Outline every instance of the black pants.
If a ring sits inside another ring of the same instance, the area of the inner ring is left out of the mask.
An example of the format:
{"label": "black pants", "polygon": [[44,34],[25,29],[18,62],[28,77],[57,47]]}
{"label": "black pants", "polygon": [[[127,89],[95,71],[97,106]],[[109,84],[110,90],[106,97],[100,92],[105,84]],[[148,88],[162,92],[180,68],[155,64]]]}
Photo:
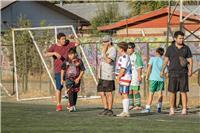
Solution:
{"label": "black pants", "polygon": [[77,92],[69,92],[68,94],[70,106],[75,106],[77,101]]}

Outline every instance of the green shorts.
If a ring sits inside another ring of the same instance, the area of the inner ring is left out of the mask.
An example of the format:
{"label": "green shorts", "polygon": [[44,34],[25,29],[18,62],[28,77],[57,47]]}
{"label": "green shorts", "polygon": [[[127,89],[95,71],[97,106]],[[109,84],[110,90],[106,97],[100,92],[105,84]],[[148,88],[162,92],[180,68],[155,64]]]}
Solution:
{"label": "green shorts", "polygon": [[164,89],[164,82],[162,81],[156,81],[150,80],[149,83],[149,89],[151,93],[158,92],[159,91],[163,91]]}
{"label": "green shorts", "polygon": [[140,90],[140,86],[132,86],[132,84],[129,88],[130,91],[139,91]]}

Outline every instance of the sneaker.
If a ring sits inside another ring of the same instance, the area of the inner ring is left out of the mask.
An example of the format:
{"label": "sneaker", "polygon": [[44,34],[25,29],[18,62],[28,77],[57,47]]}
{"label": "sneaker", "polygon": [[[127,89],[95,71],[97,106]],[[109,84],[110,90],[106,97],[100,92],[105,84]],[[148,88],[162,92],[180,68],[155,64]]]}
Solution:
{"label": "sneaker", "polygon": [[108,110],[109,109],[104,109],[103,111],[98,114],[100,115],[105,115]]}
{"label": "sneaker", "polygon": [[57,105],[56,107],[56,111],[62,111],[62,105]]}
{"label": "sneaker", "polygon": [[182,109],[181,115],[182,114],[183,115],[187,115],[187,109]]}
{"label": "sneaker", "polygon": [[135,107],[131,105],[130,107],[129,105],[129,110],[131,110]]}
{"label": "sneaker", "polygon": [[142,110],[142,107],[138,106],[137,106],[132,109],[133,110]]}
{"label": "sneaker", "polygon": [[174,108],[170,108],[169,116],[170,115],[171,116],[175,114],[174,112]]}
{"label": "sneaker", "polygon": [[108,110],[103,114],[109,116],[113,116],[114,114],[112,110]]}
{"label": "sneaker", "polygon": [[118,113],[117,117],[130,117],[130,114],[127,112],[123,112],[119,114]]}
{"label": "sneaker", "polygon": [[69,112],[77,112],[77,110],[75,106],[71,106],[69,110]]}
{"label": "sneaker", "polygon": [[145,109],[140,112],[142,113],[150,113],[150,109]]}
{"label": "sneaker", "polygon": [[161,113],[161,108],[157,108],[157,112],[160,113]]}

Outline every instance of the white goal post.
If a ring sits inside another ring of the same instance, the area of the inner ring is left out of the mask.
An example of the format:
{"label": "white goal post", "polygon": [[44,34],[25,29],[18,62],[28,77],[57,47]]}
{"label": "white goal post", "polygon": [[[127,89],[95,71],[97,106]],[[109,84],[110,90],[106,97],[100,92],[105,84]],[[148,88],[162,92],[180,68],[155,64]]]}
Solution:
{"label": "white goal post", "polygon": [[[40,99],[47,98],[51,98],[51,96],[49,97],[45,97],[27,98],[23,98],[23,99],[19,97],[19,88],[18,84],[17,69],[16,51],[15,36],[15,31],[28,31],[29,34],[38,53],[48,75],[50,79],[52,84],[53,84],[54,89],[56,89],[56,86],[53,78],[50,72],[39,48],[32,33],[32,31],[37,30],[41,30],[54,29],[55,38],[55,42],[57,42],[57,29],[64,28],[71,28],[72,31],[75,37],[78,38],[78,37],[73,26],[71,25],[68,25],[64,26],[51,26],[39,27],[21,28],[13,28],[12,31],[12,38],[13,50],[14,68],[15,87],[16,93],[16,97],[17,101],[28,100]],[[81,45],[79,47],[83,55],[84,59],[85,60],[91,74],[96,85],[97,85],[97,81],[95,76],[89,63],[83,49]]]}

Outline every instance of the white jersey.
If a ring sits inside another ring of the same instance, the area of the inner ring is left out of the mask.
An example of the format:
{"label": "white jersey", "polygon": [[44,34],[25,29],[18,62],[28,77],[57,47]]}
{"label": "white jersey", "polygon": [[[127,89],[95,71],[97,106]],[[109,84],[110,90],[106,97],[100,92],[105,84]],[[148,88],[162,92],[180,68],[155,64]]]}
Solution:
{"label": "white jersey", "polygon": [[124,55],[119,57],[119,58],[116,65],[116,77],[119,73],[119,70],[123,68],[124,70],[125,68],[125,73],[119,80],[119,84],[122,85],[129,86],[131,82],[131,64],[129,56],[126,54]]}

